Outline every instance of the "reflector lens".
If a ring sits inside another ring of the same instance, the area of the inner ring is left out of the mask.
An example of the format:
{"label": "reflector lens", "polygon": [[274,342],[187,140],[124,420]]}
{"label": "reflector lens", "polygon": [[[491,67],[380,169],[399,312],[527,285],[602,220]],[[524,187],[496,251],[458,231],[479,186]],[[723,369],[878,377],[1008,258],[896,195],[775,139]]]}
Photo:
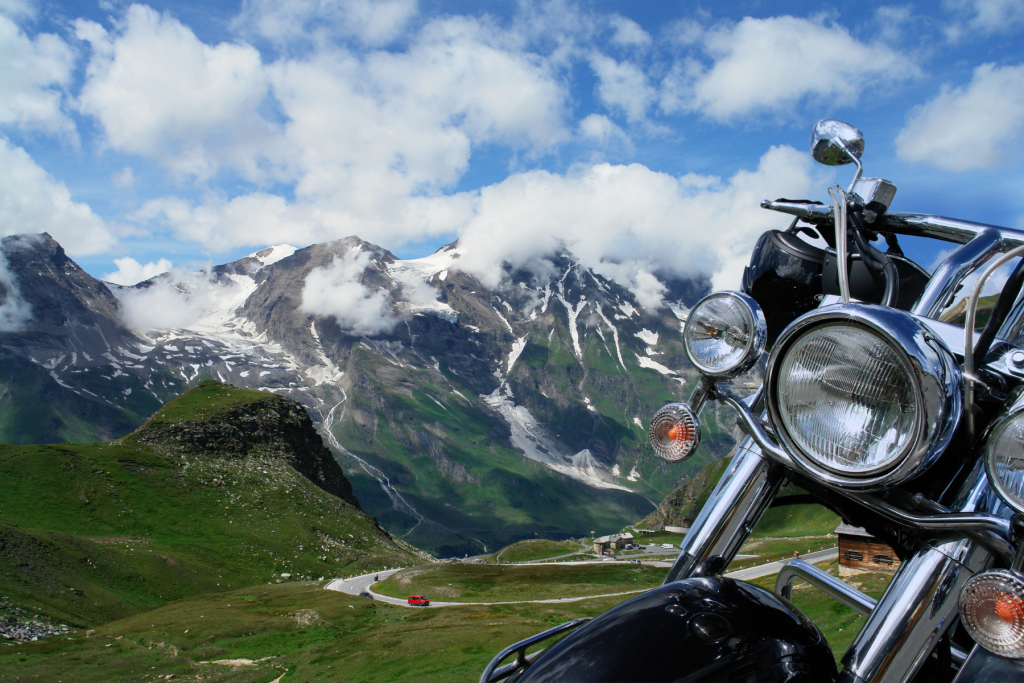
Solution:
{"label": "reflector lens", "polygon": [[960,597],[960,613],[962,621],[973,639],[988,650],[999,656],[1017,659],[1024,658],[1024,583],[1019,576],[1009,571],[999,569],[977,574],[966,582]]}
{"label": "reflector lens", "polygon": [[989,440],[986,463],[990,479],[996,490],[1007,503],[1018,512],[1024,513],[1024,412],[1018,412],[996,427]]}
{"label": "reflector lens", "polygon": [[676,403],[666,405],[657,412],[652,420],[649,430],[649,438],[656,455],[667,461],[675,462],[684,460],[696,451],[700,438],[700,426],[697,417],[688,405]]}
{"label": "reflector lens", "polygon": [[845,475],[863,475],[881,471],[899,461],[914,444],[917,400],[913,376],[903,360],[883,339],[864,329],[844,324],[832,324],[815,328],[793,343],[780,368],[778,384],[778,407],[785,429],[803,452],[827,469]]}

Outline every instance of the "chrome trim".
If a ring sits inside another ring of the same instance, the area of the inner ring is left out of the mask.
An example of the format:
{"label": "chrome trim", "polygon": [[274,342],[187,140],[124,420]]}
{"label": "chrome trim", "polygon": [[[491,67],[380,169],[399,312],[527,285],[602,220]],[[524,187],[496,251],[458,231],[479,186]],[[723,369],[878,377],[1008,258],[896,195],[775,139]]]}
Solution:
{"label": "chrome trim", "polygon": [[777,493],[785,478],[785,469],[762,455],[749,437],[743,441],[733,459],[680,545],[680,553],[664,580],[665,584],[695,576],[719,575],[731,562]]}
{"label": "chrome trim", "polygon": [[[704,376],[720,380],[731,379],[749,370],[757,363],[765,349],[767,338],[767,325],[761,308],[753,298],[740,292],[724,290],[709,294],[696,303],[690,311],[683,329],[684,350],[690,363]],[[750,336],[743,357],[737,364],[727,368],[713,368],[696,361],[691,353],[689,341],[689,333],[691,326],[696,324],[696,313],[709,299],[730,298],[738,300],[744,307],[748,316],[747,321],[750,325]]]}
{"label": "chrome trim", "polygon": [[991,514],[972,512],[951,512],[943,514],[920,515],[908,512],[880,498],[864,493],[856,493],[835,489],[836,493],[868,508],[890,521],[918,531],[931,532],[937,536],[954,536],[963,539],[970,539],[985,546],[989,551],[1005,562],[1012,561],[1014,550],[1009,540],[1011,527],[1009,520]]}
{"label": "chrome trim", "polygon": [[991,556],[979,545],[960,540],[932,547],[925,546],[901,564],[899,570],[842,660],[844,668],[838,680],[845,683],[876,683],[901,682],[911,679],[951,625],[957,613],[960,592],[966,580],[991,564]]}
{"label": "chrome trim", "polygon": [[850,302],[849,265],[847,232],[846,193],[837,185],[827,189],[833,202],[833,213],[835,228],[835,236],[837,248],[837,264],[840,294],[843,303]]}
{"label": "chrome trim", "polygon": [[1024,254],[1024,245],[1010,250],[987,267],[984,272],[977,280],[970,296],[965,314],[964,337],[964,355],[963,364],[965,383],[964,407],[967,419],[968,435],[972,443],[975,433],[975,423],[973,411],[975,377],[974,358],[975,338],[974,333],[977,310],[981,293],[988,278],[1000,268],[1014,258]]}
{"label": "chrome trim", "polygon": [[864,205],[868,205],[873,203],[881,205],[888,209],[897,190],[895,184],[887,180],[880,178],[860,178],[852,188],[851,192],[859,198]]}
{"label": "chrome trim", "polygon": [[[962,415],[962,382],[960,370],[951,351],[927,326],[906,312],[871,304],[839,304],[814,310],[791,323],[775,342],[765,372],[768,414],[777,435],[799,469],[830,486],[870,490],[898,484],[916,475],[932,464],[943,453]],[[790,346],[805,332],[817,326],[836,322],[864,327],[889,343],[892,349],[902,357],[913,376],[919,409],[915,425],[916,434],[913,447],[902,459],[881,472],[862,476],[844,475],[827,469],[801,450],[787,432],[778,410],[777,391],[781,378],[777,377],[778,369]]]}
{"label": "chrome trim", "polygon": [[[958,613],[959,596],[964,583],[972,576],[993,566],[993,556],[989,549],[974,540],[956,540],[938,544],[923,545],[913,556],[903,563],[862,630],[842,660],[845,667],[839,681],[865,683],[905,681],[911,678]],[[961,488],[952,506],[957,515],[971,514],[1009,532],[1009,521],[996,516],[1007,512],[1005,505],[994,494],[979,462]],[[936,509],[936,504],[928,502],[927,507]],[[940,515],[951,521],[951,515]],[[872,497],[860,495],[860,500]],[[1013,548],[1004,540],[1008,550]]]}
{"label": "chrome trim", "polygon": [[827,205],[815,203],[765,199],[760,203],[761,208],[799,217],[810,223],[817,225],[823,225],[832,222],[832,207]]}
{"label": "chrome trim", "polygon": [[877,603],[874,599],[812,564],[802,560],[795,559],[786,563],[780,571],[775,584],[775,592],[785,599],[792,602],[792,586],[797,578],[801,578],[824,592],[846,606],[864,616],[869,616]]}
{"label": "chrome trim", "polygon": [[846,165],[852,161],[860,167],[859,157],[863,154],[865,143],[863,133],[851,124],[835,119],[818,120],[812,129],[810,144],[811,155],[818,162],[829,166]]}
{"label": "chrome trim", "polygon": [[[1021,417],[1024,412],[1024,392],[1021,392],[1011,404],[1000,415],[993,419],[991,428],[986,437],[982,460],[986,474],[993,489],[1003,503],[1016,512],[1024,514],[1024,506],[1013,500],[1013,497],[1007,494],[1006,489],[998,475],[993,459],[994,453],[992,449],[995,440],[993,436],[996,431],[1006,426],[1015,419]],[[1020,546],[1024,550],[1024,542]]]}
{"label": "chrome trim", "polygon": [[[790,456],[764,428],[763,424],[753,413],[745,401],[726,390],[719,388],[716,393],[717,399],[737,410],[741,428],[754,442],[758,447],[763,455],[767,456],[778,463],[792,469],[796,469],[796,465]],[[763,391],[763,385],[759,391]]]}
{"label": "chrome trim", "polygon": [[[955,512],[932,503],[937,513],[924,515],[909,512],[880,498],[866,493],[849,491],[836,486],[828,487],[837,494],[871,510],[890,521],[915,530],[972,539],[983,544],[1008,564],[1014,556],[1011,525],[1005,504],[988,485],[980,463],[968,480],[968,490],[974,493],[957,501]],[[741,428],[758,447],[761,453],[792,469],[796,468],[786,451],[773,442],[756,417],[741,399],[729,393],[720,391],[717,397],[737,411]]]}
{"label": "chrome trim", "polygon": [[1017,246],[1024,243],[1024,231],[1015,229],[940,216],[925,214],[898,212],[888,212],[884,214],[885,224],[875,229],[915,236],[928,237],[961,244],[966,244],[985,233],[991,231],[998,235],[998,239],[1009,247]]}
{"label": "chrome trim", "polygon": [[[528,647],[566,631],[572,630],[589,621],[593,617],[584,617],[567,622],[518,642],[505,648],[488,664],[480,678],[480,683],[492,683],[508,677],[519,670],[527,668],[544,650],[539,651],[527,656],[525,651]],[[516,653],[516,663],[497,668],[498,664],[512,653]]]}
{"label": "chrome trim", "polygon": [[973,236],[971,240],[955,251],[936,268],[918,300],[910,311],[928,318],[937,318],[953,298],[959,284],[964,278],[994,254],[999,252],[1004,242],[1002,234],[996,229],[987,229]]}

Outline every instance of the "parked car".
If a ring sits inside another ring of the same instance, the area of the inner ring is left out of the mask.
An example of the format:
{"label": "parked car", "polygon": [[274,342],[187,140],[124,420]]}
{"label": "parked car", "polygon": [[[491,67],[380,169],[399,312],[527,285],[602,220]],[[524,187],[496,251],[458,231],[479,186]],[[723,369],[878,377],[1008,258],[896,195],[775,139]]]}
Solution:
{"label": "parked car", "polygon": [[626,544],[623,549],[630,550],[634,549],[634,545],[632,544]]}
{"label": "parked car", "polygon": [[665,543],[660,546],[664,549],[672,549],[675,547],[670,543]]}
{"label": "parked car", "polygon": [[373,598],[372,594],[365,590],[364,590],[359,593],[359,597],[367,598],[372,600]]}
{"label": "parked car", "polygon": [[418,606],[429,606],[430,602],[425,596],[419,595],[414,596],[409,596],[407,600],[409,605]]}

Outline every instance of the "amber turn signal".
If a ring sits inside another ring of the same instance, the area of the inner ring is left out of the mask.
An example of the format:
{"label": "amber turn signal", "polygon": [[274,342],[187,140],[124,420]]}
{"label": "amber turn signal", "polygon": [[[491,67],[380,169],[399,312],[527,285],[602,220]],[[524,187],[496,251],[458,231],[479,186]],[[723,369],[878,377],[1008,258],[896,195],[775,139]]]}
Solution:
{"label": "amber turn signal", "polygon": [[694,411],[687,404],[673,403],[665,406],[656,413],[649,428],[649,439],[656,455],[667,461],[674,462],[682,461],[692,455],[696,450],[700,440],[700,423]]}
{"label": "amber turn signal", "polygon": [[1016,572],[1000,569],[978,573],[966,582],[960,596],[960,611],[961,621],[972,638],[989,651],[999,656],[1016,659],[1024,659],[1024,579]]}

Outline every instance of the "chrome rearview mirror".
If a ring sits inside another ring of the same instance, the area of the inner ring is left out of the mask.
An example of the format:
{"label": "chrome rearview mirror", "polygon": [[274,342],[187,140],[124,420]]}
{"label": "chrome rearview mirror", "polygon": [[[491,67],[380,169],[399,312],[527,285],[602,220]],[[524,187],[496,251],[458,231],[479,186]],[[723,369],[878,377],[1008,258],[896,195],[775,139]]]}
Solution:
{"label": "chrome rearview mirror", "polygon": [[860,166],[858,161],[864,150],[864,138],[862,132],[850,124],[834,119],[826,119],[818,122],[813,128],[810,145],[813,158],[820,163],[831,166],[847,164],[853,162]]}

